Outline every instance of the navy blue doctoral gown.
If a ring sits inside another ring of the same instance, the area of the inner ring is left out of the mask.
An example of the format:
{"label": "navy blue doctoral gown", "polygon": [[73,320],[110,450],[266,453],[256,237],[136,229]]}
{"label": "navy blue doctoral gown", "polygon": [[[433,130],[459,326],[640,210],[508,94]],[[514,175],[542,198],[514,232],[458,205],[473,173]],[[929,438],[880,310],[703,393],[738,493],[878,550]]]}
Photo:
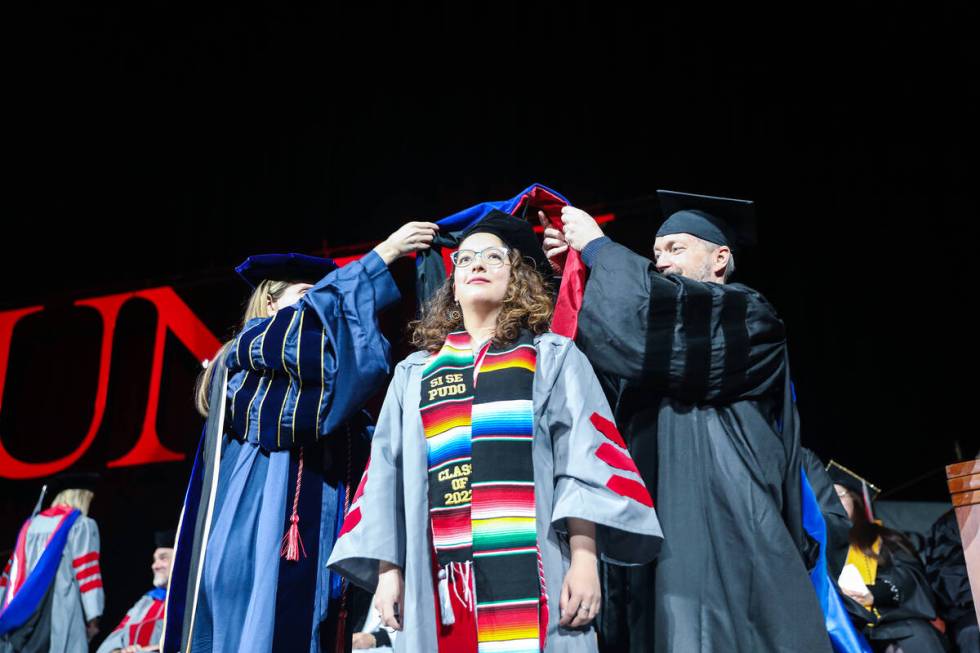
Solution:
{"label": "navy blue doctoral gown", "polygon": [[[320,633],[330,600],[332,579],[325,564],[337,535],[353,468],[351,451],[366,440],[368,427],[360,411],[364,403],[384,384],[391,370],[389,344],[379,330],[376,314],[399,299],[398,291],[384,262],[374,253],[332,272],[315,285],[296,305],[278,311],[275,317],[251,320],[233,342],[223,360],[227,369],[226,412],[212,453],[205,442],[195,464],[182,518],[174,571],[168,603],[164,650],[223,653],[319,652],[321,640],[329,641],[334,635]],[[289,526],[295,503],[304,554],[295,562],[280,556],[281,541]],[[213,429],[220,416],[221,396],[213,391],[208,427]]]}

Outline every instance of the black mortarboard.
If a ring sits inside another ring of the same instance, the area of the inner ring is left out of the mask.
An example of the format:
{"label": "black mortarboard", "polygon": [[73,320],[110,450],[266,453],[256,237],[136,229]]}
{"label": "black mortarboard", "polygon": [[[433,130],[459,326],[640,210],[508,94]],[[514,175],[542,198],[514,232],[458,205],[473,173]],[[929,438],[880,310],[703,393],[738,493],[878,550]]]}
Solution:
{"label": "black mortarboard", "polygon": [[525,220],[513,216],[498,210],[493,209],[480,221],[466,229],[460,236],[460,243],[471,235],[477,233],[490,233],[499,237],[508,247],[518,250],[523,257],[532,259],[539,273],[543,275],[550,275],[551,267],[531,224]]}
{"label": "black mortarboard", "polygon": [[94,491],[100,479],[99,474],[95,473],[73,472],[66,472],[55,476],[46,481],[47,491],[48,496],[53,496],[64,490],[75,489]]}
{"label": "black mortarboard", "polygon": [[154,542],[156,548],[174,548],[176,537],[176,530],[166,530],[162,531],[156,531],[154,534]]}
{"label": "black mortarboard", "polygon": [[663,214],[666,219],[656,233],[657,237],[680,233],[687,233],[716,244],[728,246],[733,252],[744,246],[756,245],[755,214],[754,202],[746,200],[692,194],[663,190],[657,192]]}
{"label": "black mortarboard", "polygon": [[827,465],[827,471],[834,483],[841,485],[856,492],[859,496],[864,496],[865,487],[870,500],[874,501],[880,493],[880,489],[859,475],[835,461],[831,460]]}
{"label": "black mortarboard", "polygon": [[250,256],[241,264],[234,269],[253,289],[262,281],[268,279],[280,281],[301,281],[316,282],[338,267],[332,259],[294,253],[284,254],[263,254]]}

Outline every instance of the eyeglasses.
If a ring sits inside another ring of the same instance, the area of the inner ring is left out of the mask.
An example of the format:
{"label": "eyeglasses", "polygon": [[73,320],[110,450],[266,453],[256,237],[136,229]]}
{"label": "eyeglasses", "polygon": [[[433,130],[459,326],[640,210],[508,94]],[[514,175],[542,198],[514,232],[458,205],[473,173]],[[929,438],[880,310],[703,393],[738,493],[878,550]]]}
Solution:
{"label": "eyeglasses", "polygon": [[508,263],[507,255],[509,248],[489,247],[480,251],[468,250],[458,250],[452,253],[451,258],[455,266],[459,268],[466,268],[473,264],[477,258],[481,258],[486,266],[493,268],[497,268]]}

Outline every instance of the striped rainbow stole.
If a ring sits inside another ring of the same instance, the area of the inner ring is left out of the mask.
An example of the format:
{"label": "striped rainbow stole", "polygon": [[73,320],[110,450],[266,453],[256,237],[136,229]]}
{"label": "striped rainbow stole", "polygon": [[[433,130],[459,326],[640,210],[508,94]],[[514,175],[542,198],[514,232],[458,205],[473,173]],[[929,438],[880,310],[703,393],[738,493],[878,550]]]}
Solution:
{"label": "striped rainbow stole", "polygon": [[498,653],[541,651],[539,620],[543,593],[536,536],[534,473],[532,458],[533,422],[532,394],[536,355],[531,334],[524,332],[514,344],[499,348],[491,345],[475,362],[468,335],[464,332],[450,334],[441,350],[423,371],[420,408],[428,449],[430,517],[439,569],[460,570],[471,563],[474,575],[479,651]]}

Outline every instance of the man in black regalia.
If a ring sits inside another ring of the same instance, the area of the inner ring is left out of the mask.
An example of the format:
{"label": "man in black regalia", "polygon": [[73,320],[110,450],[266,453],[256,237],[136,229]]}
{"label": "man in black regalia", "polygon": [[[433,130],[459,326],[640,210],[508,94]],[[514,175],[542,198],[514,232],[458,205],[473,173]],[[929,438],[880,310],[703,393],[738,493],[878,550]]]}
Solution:
{"label": "man in black regalia", "polygon": [[557,263],[572,246],[590,270],[579,317],[577,342],[605,383],[619,425],[654,498],[664,532],[664,546],[656,563],[620,574],[605,568],[603,609],[598,626],[605,651],[823,653],[831,650],[820,607],[807,573],[816,546],[804,533],[801,517],[801,464],[797,418],[792,401],[784,325],[764,296],[742,284],[728,283],[740,245],[751,244],[754,215],[752,202],[660,191],[658,195],[667,219],[656,234],[653,262],[606,238],[591,216],[571,206],[563,209],[563,230],[545,229],[545,252]]}

